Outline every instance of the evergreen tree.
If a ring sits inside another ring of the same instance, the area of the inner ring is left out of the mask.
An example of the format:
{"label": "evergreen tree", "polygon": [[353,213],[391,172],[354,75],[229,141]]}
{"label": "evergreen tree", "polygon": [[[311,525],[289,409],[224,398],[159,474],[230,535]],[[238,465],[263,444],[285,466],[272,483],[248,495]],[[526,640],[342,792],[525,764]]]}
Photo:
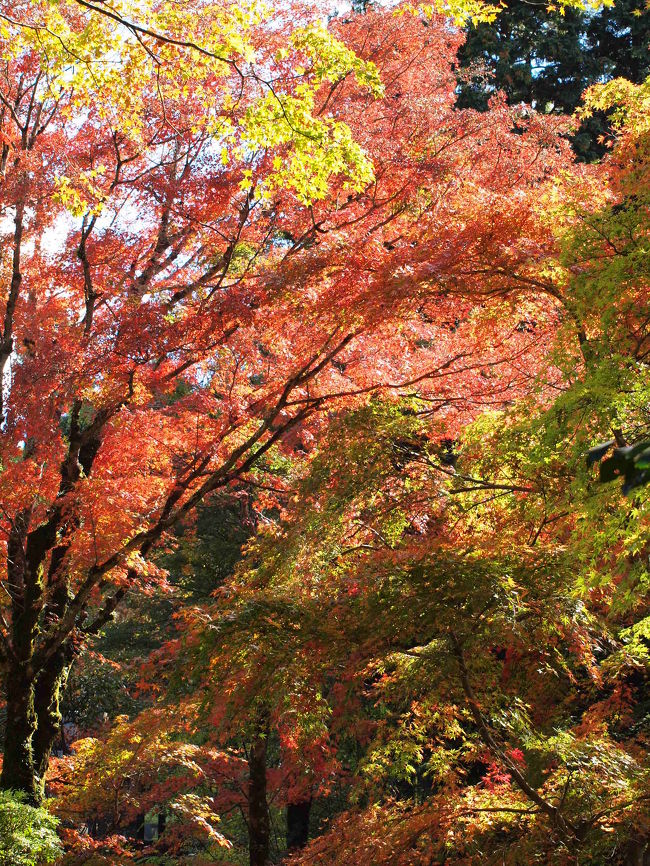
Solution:
{"label": "evergreen tree", "polygon": [[[544,4],[513,0],[491,24],[483,23],[469,28],[466,41],[459,53],[461,76],[459,102],[461,106],[485,110],[491,95],[498,90],[503,90],[511,104],[525,102],[544,112],[572,113],[579,104],[584,90],[592,84],[621,76],[640,84],[650,73],[650,51],[648,45],[650,26],[650,12],[644,0],[618,0],[613,7],[603,7],[597,13],[575,9],[549,12]],[[573,144],[579,158],[590,161],[602,155],[605,149],[602,138],[608,132],[604,116],[596,115],[583,123],[574,137]]]}

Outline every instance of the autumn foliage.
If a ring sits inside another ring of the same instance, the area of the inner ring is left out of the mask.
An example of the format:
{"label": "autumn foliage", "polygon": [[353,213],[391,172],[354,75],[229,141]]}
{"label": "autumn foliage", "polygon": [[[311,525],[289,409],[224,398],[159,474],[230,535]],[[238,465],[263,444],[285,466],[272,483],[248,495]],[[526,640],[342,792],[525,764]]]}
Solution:
{"label": "autumn foliage", "polygon": [[[480,3],[379,7],[325,16],[326,9],[295,3],[270,10],[258,3],[117,3],[18,1],[0,14],[0,162],[3,234],[0,351],[0,659],[5,675],[6,716],[2,787],[22,791],[33,806],[51,795],[71,862],[126,862],[151,854],[166,862],[236,862],[244,835],[252,866],[272,862],[272,816],[287,811],[287,853],[303,864],[644,863],[648,855],[647,676],[647,489],[599,485],[584,456],[600,440],[625,448],[648,439],[648,86],[618,79],[588,91],[582,112],[610,112],[611,153],[598,164],[576,163],[568,136],[578,121],[491,95],[487,111],[457,108],[457,56],[467,19],[490,21],[498,10]],[[129,657],[129,638],[122,638],[113,669],[129,668],[131,710],[66,729],[66,685],[97,658],[86,653],[122,622],[131,629],[149,604],[157,646],[148,659]],[[201,515],[238,514],[246,544],[233,574],[201,553],[204,572],[219,574],[207,592],[191,586],[206,528]],[[158,819],[156,848],[142,836],[147,814]],[[315,813],[322,805],[326,820],[311,843]]]}

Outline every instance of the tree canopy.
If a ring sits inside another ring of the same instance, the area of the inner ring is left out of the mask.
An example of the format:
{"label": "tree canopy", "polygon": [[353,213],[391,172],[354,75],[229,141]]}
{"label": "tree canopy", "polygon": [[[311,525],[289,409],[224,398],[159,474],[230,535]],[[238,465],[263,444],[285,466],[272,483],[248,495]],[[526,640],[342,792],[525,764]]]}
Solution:
{"label": "tree canopy", "polygon": [[491,5],[478,0],[343,7],[296,3],[40,0],[0,8],[0,233],[0,653],[4,703],[0,850],[22,863],[297,864],[575,864],[647,866],[650,861],[648,736],[650,393],[648,9],[635,2]]}

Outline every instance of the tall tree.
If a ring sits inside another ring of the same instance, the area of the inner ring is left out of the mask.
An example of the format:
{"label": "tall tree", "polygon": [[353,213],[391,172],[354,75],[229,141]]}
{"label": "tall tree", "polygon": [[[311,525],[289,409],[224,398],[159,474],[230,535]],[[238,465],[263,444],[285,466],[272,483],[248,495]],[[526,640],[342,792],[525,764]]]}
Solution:
{"label": "tall tree", "polygon": [[[288,171],[290,196],[299,203],[307,183],[316,198],[332,172],[352,191],[371,178],[370,164],[343,124],[312,113],[314,95],[328,76],[337,81],[355,68],[367,86],[379,88],[376,72],[317,26],[295,29],[291,60],[281,59],[275,82],[264,87],[255,71],[243,74],[236,64],[271,57],[281,38],[266,39],[257,12],[205,4],[203,23],[211,22],[212,38],[199,49],[189,45],[191,29],[173,42],[174,29],[189,23],[164,3],[153,11],[151,25],[120,30],[74,4],[19,7],[2,34],[9,60],[3,76],[3,195],[12,220],[2,338],[2,503],[8,604],[3,636],[8,710],[2,783],[38,798],[58,724],[60,689],[80,645],[106,622],[130,586],[157,578],[142,560],[159,536],[212,490],[225,485],[247,468],[305,413],[305,406],[287,412],[287,399],[321,371],[329,357],[351,338],[331,323],[283,357],[282,382],[261,388],[245,354],[255,345],[253,332],[242,334],[265,300],[246,279],[260,253],[277,238],[279,198],[262,205]],[[299,85],[289,72],[300,57],[309,68]],[[309,235],[309,209],[303,206],[302,229],[291,219],[291,231]],[[193,83],[186,80],[183,62],[198,55]],[[328,161],[317,181],[319,154]]]}
{"label": "tall tree", "polygon": [[[466,41],[459,51],[459,65],[468,77],[461,83],[460,104],[485,110],[491,94],[502,88],[511,103],[525,102],[536,106],[538,110],[573,113],[580,104],[584,92],[590,85],[621,76],[639,84],[650,74],[650,53],[648,49],[648,31],[650,27],[650,12],[644,0],[623,0],[596,10],[572,8],[549,11],[543,5],[516,0],[506,6],[493,22],[484,22],[468,27]],[[605,151],[602,140],[608,129],[605,116],[601,114],[584,122],[573,138],[574,146],[580,158],[590,160],[601,157]]]}
{"label": "tall tree", "polygon": [[[259,8],[207,3],[191,11],[161,0],[136,22],[93,3],[18,4],[0,32],[8,59],[1,78],[3,206],[8,214],[2,347],[2,468],[0,483],[4,597],[0,635],[8,707],[2,784],[40,798],[53,742],[60,726],[60,696],[71,665],[87,640],[105,625],[128,591],[164,578],[149,556],[168,530],[213,491],[255,480],[251,472],[272,449],[306,441],[324,420],[322,409],[364,399],[374,390],[443,380],[464,369],[476,391],[436,390],[441,407],[511,398],[527,381],[519,360],[535,347],[504,317],[479,333],[472,313],[490,298],[530,288],[536,257],[556,244],[539,210],[537,187],[570,161],[559,135],[563,122],[525,115],[498,102],[487,115],[455,111],[454,53],[459,40],[442,19],[377,12],[326,27],[301,10],[277,14],[269,25]],[[499,366],[509,372],[510,396],[480,372]],[[557,290],[549,284],[545,302],[553,306]]]}
{"label": "tall tree", "polygon": [[206,687],[226,671],[226,692],[235,708],[243,695],[265,695],[278,728],[290,719],[295,739],[325,740],[341,756],[346,738],[356,738],[360,751],[354,800],[329,831],[300,855],[299,863],[337,864],[372,858],[376,863],[523,863],[536,858],[551,863],[644,864],[650,853],[647,815],[649,770],[646,743],[648,720],[648,488],[632,477],[621,487],[596,485],[584,457],[594,437],[612,436],[622,454],[636,454],[645,472],[650,425],[647,362],[650,350],[648,272],[648,86],[617,80],[588,94],[594,109],[616,105],[617,148],[603,166],[601,200],[594,203],[593,186],[576,184],[572,204],[556,203],[549,215],[562,239],[560,256],[544,263],[562,302],[552,339],[543,326],[543,307],[530,308],[518,328],[543,345],[526,397],[461,425],[450,441],[450,420],[430,411],[430,394],[420,392],[401,403],[374,402],[342,418],[309,462],[280,520],[250,547],[248,563],[207,619],[196,618]]}

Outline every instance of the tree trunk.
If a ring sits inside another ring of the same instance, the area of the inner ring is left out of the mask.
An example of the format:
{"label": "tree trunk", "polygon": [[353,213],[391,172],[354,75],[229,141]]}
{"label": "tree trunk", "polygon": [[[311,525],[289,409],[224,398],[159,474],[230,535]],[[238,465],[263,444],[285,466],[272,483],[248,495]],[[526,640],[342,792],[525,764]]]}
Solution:
{"label": "tree trunk", "polygon": [[135,837],[137,840],[144,841],[145,837],[145,831],[146,813],[143,812],[138,814],[133,824]]}
{"label": "tree trunk", "polygon": [[647,866],[650,862],[650,847],[646,838],[638,838],[632,840],[629,844],[626,854],[625,862],[626,866]]}
{"label": "tree trunk", "polygon": [[39,805],[44,796],[45,776],[48,768],[53,746],[61,731],[62,718],[60,710],[61,694],[66,682],[71,663],[70,652],[61,649],[35,679],[24,673],[25,665],[11,665],[7,679],[7,720],[5,732],[3,765],[0,786],[5,790],[10,789],[24,792],[30,803]]}
{"label": "tree trunk", "polygon": [[302,849],[307,844],[309,837],[309,821],[312,802],[311,796],[310,798],[296,803],[291,803],[287,804],[286,816],[287,828],[287,848],[289,853]]}
{"label": "tree trunk", "polygon": [[64,645],[51,660],[45,670],[41,672],[36,682],[34,693],[34,705],[36,717],[36,728],[33,738],[33,753],[35,770],[40,778],[44,779],[47,772],[54,743],[61,733],[62,721],[60,703],[71,666],[71,654]]}
{"label": "tree trunk", "polygon": [[249,838],[250,866],[267,866],[269,860],[270,838],[270,823],[267,800],[267,788],[266,765],[268,729],[268,716],[262,712],[258,719],[249,754],[249,785],[248,790],[249,812]]}
{"label": "tree trunk", "polygon": [[7,717],[5,733],[3,766],[0,784],[3,789],[23,792],[31,805],[39,805],[43,797],[43,788],[42,783],[35,770],[33,750],[33,738],[36,727],[36,716],[34,706],[34,683],[25,671],[24,665],[11,665],[7,679]]}
{"label": "tree trunk", "polygon": [[[31,803],[39,805],[44,796],[45,780],[53,745],[61,730],[60,699],[74,655],[70,643],[64,643],[39,670],[34,670],[34,647],[39,630],[38,622],[42,607],[43,585],[41,566],[35,569],[35,577],[31,577],[22,546],[16,544],[13,559],[12,585],[20,589],[13,601],[13,642],[14,656],[7,673],[7,722],[5,732],[3,767],[0,785],[3,789],[11,789],[24,792]],[[58,614],[64,601],[56,595],[49,612]]]}

